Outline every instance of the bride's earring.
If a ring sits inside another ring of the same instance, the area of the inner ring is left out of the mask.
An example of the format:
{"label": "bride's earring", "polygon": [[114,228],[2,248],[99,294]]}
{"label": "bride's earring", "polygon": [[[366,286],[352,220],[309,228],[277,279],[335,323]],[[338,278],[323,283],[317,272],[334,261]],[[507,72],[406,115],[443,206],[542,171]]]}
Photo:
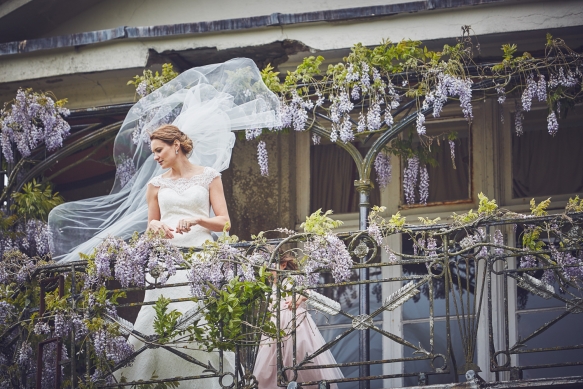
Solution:
{"label": "bride's earring", "polygon": [[179,152],[178,153],[178,149],[177,150],[176,148],[175,153],[177,156]]}

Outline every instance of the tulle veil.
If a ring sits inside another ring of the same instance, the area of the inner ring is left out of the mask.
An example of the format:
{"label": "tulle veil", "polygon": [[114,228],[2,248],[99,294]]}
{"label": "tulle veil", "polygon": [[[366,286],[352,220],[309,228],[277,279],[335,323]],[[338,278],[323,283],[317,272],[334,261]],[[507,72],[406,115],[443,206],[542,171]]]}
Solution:
{"label": "tulle veil", "polygon": [[194,141],[194,148],[189,158],[192,163],[213,168],[221,172],[228,168],[235,139],[233,131],[260,128],[275,128],[281,125],[279,113],[279,99],[263,83],[260,73],[252,59],[238,58],[223,63],[194,68],[186,71],[154,92],[141,99],[130,109],[115,139],[113,153],[118,172],[110,195],[65,203],[53,209],[49,215],[49,229],[51,234],[53,258],[57,261],[66,262],[79,260],[79,253],[90,253],[96,245],[109,236],[128,238],[136,231],[144,232],[147,224],[147,208],[145,196],[148,181],[164,172],[152,158],[148,134],[163,124],[174,123]]}

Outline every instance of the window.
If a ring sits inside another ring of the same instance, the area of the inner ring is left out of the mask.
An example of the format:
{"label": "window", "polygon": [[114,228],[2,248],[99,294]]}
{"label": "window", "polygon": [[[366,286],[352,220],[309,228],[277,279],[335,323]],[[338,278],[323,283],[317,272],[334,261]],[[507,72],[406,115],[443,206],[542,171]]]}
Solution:
{"label": "window", "polygon": [[[353,182],[359,178],[356,164],[347,151],[332,143],[326,143],[322,138],[322,145],[311,145],[310,158],[310,213],[320,209],[325,211],[330,209],[337,213],[351,213],[358,212],[358,194],[355,189]],[[380,192],[376,182],[376,174],[373,169],[371,180],[375,185],[370,195],[370,202],[374,205],[380,205]],[[357,146],[362,154],[366,154],[367,148]]]}
{"label": "window", "polygon": [[[436,162],[435,166],[427,165],[429,180],[429,195],[426,203],[436,205],[448,202],[471,201],[471,133],[468,124],[464,118],[449,117],[434,119],[426,119],[427,136],[436,136],[429,148],[432,159]],[[446,135],[454,131],[458,136],[454,142],[455,146],[454,151],[455,156],[452,161],[450,146]],[[413,149],[423,147],[417,134],[412,130],[413,136]],[[419,193],[416,189],[416,202],[419,202]],[[406,204],[403,192],[401,203]],[[406,166],[407,162],[402,160],[402,166]],[[403,172],[401,172],[401,180],[403,180]]]}
{"label": "window", "polygon": [[519,198],[578,193],[583,192],[583,158],[580,158],[580,154],[583,149],[583,126],[581,122],[583,116],[579,109],[568,112],[567,118],[559,119],[559,130],[555,136],[549,135],[547,128],[547,109],[539,109],[538,110],[524,113],[523,127],[524,131],[523,136],[512,135],[512,198]]}

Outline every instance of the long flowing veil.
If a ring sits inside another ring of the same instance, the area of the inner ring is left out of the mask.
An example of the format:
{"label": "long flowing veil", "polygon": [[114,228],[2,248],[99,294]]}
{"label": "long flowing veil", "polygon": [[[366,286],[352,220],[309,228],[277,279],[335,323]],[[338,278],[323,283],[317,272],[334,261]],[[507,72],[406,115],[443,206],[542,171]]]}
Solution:
{"label": "long flowing veil", "polygon": [[143,232],[147,224],[147,208],[145,197],[148,180],[163,172],[151,155],[149,134],[162,124],[172,123],[176,125],[194,141],[194,149],[189,158],[192,163],[213,168],[219,171],[225,170],[229,165],[235,135],[231,131],[260,128],[280,127],[279,100],[263,83],[259,70],[251,59],[239,58],[224,63],[194,68],[186,71],[154,92],[138,101],[129,111],[114,142],[114,159],[118,172],[111,193],[105,196],[66,203],[54,208],[49,215],[49,229],[51,233],[53,258],[58,261],[73,261],[79,259],[79,253],[90,253],[96,245],[109,236],[128,238],[136,231]]}

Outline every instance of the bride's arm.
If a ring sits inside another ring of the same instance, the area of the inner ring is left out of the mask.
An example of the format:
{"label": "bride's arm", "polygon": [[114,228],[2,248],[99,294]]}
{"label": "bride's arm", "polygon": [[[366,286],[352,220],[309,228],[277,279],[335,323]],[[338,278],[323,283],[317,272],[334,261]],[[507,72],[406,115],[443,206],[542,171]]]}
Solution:
{"label": "bride's arm", "polygon": [[216,177],[209,186],[209,193],[210,203],[216,216],[207,218],[186,219],[180,220],[175,232],[180,233],[189,231],[191,226],[200,225],[212,231],[218,232],[222,232],[225,226],[230,220],[224,193],[222,182],[220,177]]}
{"label": "bride's arm", "polygon": [[163,230],[166,238],[171,239],[174,237],[172,233],[173,229],[168,226],[160,221],[161,215],[157,196],[159,188],[153,185],[148,184],[147,188],[146,197],[148,208],[148,224],[147,231],[150,230],[156,232]]}

